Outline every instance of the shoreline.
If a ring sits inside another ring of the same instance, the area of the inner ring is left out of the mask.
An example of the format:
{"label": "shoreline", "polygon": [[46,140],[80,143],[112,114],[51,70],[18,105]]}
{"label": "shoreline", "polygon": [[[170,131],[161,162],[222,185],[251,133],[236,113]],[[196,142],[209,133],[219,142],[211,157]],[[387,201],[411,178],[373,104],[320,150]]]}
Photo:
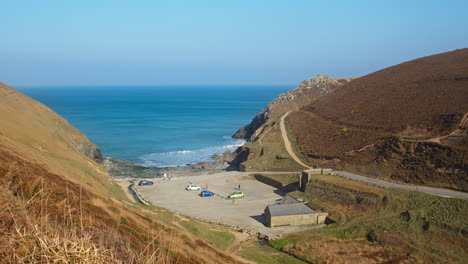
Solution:
{"label": "shoreline", "polygon": [[107,157],[102,161],[102,165],[106,168],[107,173],[113,178],[131,179],[142,178],[158,178],[162,177],[164,173],[169,173],[172,177],[186,176],[188,175],[193,176],[211,174],[228,171],[236,171],[233,167],[231,163],[234,159],[237,153],[226,150],[222,155],[218,154],[211,155],[211,161],[203,161],[195,163],[176,166],[158,167],[147,166],[129,161],[116,159],[112,157]]}

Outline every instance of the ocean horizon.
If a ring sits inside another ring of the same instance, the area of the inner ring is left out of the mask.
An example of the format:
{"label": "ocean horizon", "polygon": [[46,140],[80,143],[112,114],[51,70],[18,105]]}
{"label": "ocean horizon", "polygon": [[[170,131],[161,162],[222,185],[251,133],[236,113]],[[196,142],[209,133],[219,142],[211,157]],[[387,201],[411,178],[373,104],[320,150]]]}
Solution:
{"label": "ocean horizon", "polygon": [[295,87],[291,85],[244,85],[240,86],[230,85],[206,86],[200,85],[186,86],[105,86],[33,87],[29,86],[15,87],[19,91],[43,103],[52,109],[85,134],[90,140],[101,148],[104,156],[128,161],[147,166],[158,167],[184,166],[198,162],[209,161],[214,154],[222,154],[227,150],[233,151],[245,142],[231,137],[238,129],[248,124],[266,105],[280,94]]}

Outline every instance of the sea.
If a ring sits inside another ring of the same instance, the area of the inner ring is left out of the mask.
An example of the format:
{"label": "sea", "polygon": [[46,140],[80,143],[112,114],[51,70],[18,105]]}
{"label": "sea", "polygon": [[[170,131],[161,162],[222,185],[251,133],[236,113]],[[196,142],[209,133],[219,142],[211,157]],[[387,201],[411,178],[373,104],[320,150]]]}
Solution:
{"label": "sea", "polygon": [[210,161],[213,154],[222,154],[227,150],[233,151],[245,142],[231,137],[239,128],[246,125],[272,100],[280,94],[292,89],[293,85],[265,86],[200,86],[104,86],[94,87],[90,86],[80,87],[14,87],[19,91],[45,104],[85,134],[90,140],[101,148],[104,156],[132,162],[147,166],[157,167],[182,166],[203,161]]}

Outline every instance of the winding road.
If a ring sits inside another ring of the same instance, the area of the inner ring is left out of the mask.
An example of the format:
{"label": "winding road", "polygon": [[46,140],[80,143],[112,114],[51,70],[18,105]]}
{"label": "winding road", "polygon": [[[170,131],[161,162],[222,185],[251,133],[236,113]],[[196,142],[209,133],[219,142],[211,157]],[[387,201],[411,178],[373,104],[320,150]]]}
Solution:
{"label": "winding road", "polygon": [[[394,188],[406,190],[411,191],[417,191],[422,192],[433,195],[449,198],[468,199],[468,193],[457,191],[441,188],[430,187],[426,186],[410,185],[394,183],[376,179],[344,171],[333,171],[333,174],[342,176],[350,179],[373,184],[387,188]],[[308,166],[301,160],[298,157],[293,150],[291,143],[288,137],[287,132],[284,121],[287,116],[292,112],[289,111],[281,117],[280,123],[280,127],[281,133],[285,147],[290,156],[299,164],[307,169],[311,169],[313,167]]]}

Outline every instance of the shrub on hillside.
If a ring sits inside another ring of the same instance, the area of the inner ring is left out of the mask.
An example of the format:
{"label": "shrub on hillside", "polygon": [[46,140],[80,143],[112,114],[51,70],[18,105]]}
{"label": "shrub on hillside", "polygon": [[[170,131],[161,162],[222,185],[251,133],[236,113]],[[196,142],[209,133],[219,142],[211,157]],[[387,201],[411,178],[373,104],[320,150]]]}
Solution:
{"label": "shrub on hillside", "polygon": [[276,240],[269,240],[268,243],[270,246],[276,249],[280,249],[292,243],[291,241],[280,239]]}

